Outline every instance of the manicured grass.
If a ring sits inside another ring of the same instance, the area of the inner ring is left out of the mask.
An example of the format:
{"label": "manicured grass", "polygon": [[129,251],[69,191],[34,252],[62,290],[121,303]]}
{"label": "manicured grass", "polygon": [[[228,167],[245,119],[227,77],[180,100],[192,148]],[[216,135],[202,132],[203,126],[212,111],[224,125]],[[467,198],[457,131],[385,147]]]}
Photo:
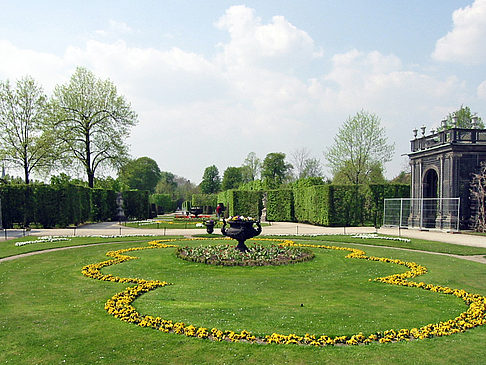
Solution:
{"label": "manicured grass", "polygon": [[[124,323],[109,315],[104,309],[105,301],[128,285],[97,281],[81,276],[81,269],[84,265],[106,260],[105,251],[144,245],[127,242],[47,253],[0,263],[0,363],[35,363],[42,364],[63,363],[89,364],[164,363],[293,363],[371,363],[375,364],[408,363],[480,363],[486,355],[486,326],[453,336],[392,344],[317,348],[292,345],[260,345],[241,343],[221,343],[165,333]],[[133,302],[139,312],[208,327],[215,326],[222,329],[244,329],[263,334],[279,331],[284,333],[349,334],[359,331],[372,331],[421,325],[443,319],[448,319],[465,310],[465,303],[454,297],[411,288],[399,287],[367,281],[371,278],[405,271],[404,266],[344,258],[345,252],[315,249],[316,257],[313,261],[289,266],[267,267],[219,267],[187,262],[176,258],[172,248],[131,252],[140,259],[102,269],[104,273],[170,281],[172,285],[149,292]],[[414,261],[429,268],[429,273],[416,279],[486,295],[486,265],[441,256],[371,247],[364,250],[370,255]],[[194,241],[190,245],[200,245],[205,241]]]}
{"label": "manicured grass", "polygon": [[[469,246],[458,245],[454,244],[434,241],[410,238],[410,242],[404,242],[391,240],[377,239],[371,239],[355,238],[350,235],[323,235],[321,236],[284,236],[286,237],[275,236],[275,238],[285,238],[292,239],[327,242],[332,243],[354,243],[368,245],[382,246],[404,248],[415,250],[420,250],[432,252],[436,252],[467,256],[470,255],[486,255],[486,248]],[[467,235],[464,239],[467,240]]]}

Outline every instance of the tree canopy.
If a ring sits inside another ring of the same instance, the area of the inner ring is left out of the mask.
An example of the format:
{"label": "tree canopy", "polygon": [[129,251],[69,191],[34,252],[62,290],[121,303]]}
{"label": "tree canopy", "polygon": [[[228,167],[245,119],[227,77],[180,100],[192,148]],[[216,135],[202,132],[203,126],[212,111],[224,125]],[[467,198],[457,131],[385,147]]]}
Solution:
{"label": "tree canopy", "polygon": [[98,168],[107,167],[119,167],[128,158],[128,148],[124,140],[129,136],[130,128],[136,124],[137,116],[123,96],[118,95],[116,87],[109,79],[103,80],[96,78],[94,74],[85,68],[78,67],[67,84],[56,86],[52,100],[55,109],[53,124],[57,132],[57,137],[63,142],[71,160],[80,164],[86,172],[89,186],[93,188],[95,175]]}
{"label": "tree canopy", "polygon": [[203,175],[202,181],[200,184],[200,189],[203,194],[210,194],[215,193],[220,191],[221,187],[221,180],[219,175],[219,171],[215,165],[213,165],[206,168]]}
{"label": "tree canopy", "polygon": [[259,174],[261,169],[262,163],[261,161],[254,152],[250,152],[247,156],[242,166],[242,176],[243,182],[249,182],[258,179]]}
{"label": "tree canopy", "polygon": [[325,152],[325,156],[332,171],[334,178],[338,177],[341,183],[358,184],[369,183],[372,176],[376,175],[377,171],[383,171],[383,164],[391,160],[394,150],[394,144],[388,144],[384,128],[380,126],[380,118],[374,114],[364,111],[360,111],[354,116],[347,119],[334,138],[334,144]]}
{"label": "tree canopy", "polygon": [[9,81],[0,82],[0,148],[1,158],[14,166],[22,169],[24,173],[24,180],[27,185],[30,181],[30,176],[33,171],[49,171],[59,159],[58,143],[53,133],[48,129],[49,103],[43,89],[31,77],[27,76],[17,81],[16,86],[12,87]]}
{"label": "tree canopy", "polygon": [[242,184],[243,180],[242,171],[243,167],[228,167],[224,172],[223,176],[222,185],[222,190],[236,189],[237,188]]}
{"label": "tree canopy", "polygon": [[288,163],[286,163],[285,159],[286,155],[283,153],[269,153],[265,158],[263,163],[261,172],[262,178],[265,184],[268,188],[273,189],[277,188],[288,178],[292,165]]}
{"label": "tree canopy", "polygon": [[[457,111],[448,114],[446,121],[447,121],[447,128],[452,128],[454,125],[459,128],[471,129],[475,127],[473,124],[472,120],[476,113],[472,113],[469,107],[461,105],[461,107]],[[481,118],[477,116],[477,123],[476,127],[484,129],[484,124]],[[454,119],[457,121],[454,123]]]}
{"label": "tree canopy", "polygon": [[156,161],[148,157],[142,157],[131,161],[130,161],[122,166],[119,172],[120,183],[128,185],[131,189],[146,190],[153,194],[157,185],[161,177],[161,172]]}

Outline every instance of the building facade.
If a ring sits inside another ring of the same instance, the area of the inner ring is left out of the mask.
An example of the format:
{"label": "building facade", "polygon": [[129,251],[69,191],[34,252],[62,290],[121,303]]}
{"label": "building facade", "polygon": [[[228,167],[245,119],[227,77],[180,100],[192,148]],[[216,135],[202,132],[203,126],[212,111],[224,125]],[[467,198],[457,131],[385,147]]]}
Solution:
{"label": "building facade", "polygon": [[[411,150],[409,154],[411,170],[411,198],[424,198],[424,204],[430,205],[419,214],[426,215],[427,228],[436,228],[440,229],[452,218],[446,214],[441,214],[442,210],[440,209],[441,200],[436,198],[460,198],[459,209],[459,221],[460,229],[473,229],[475,222],[475,203],[471,198],[470,194],[472,174],[479,172],[480,164],[486,161],[486,129],[467,129],[453,128],[425,135],[425,127],[422,127],[422,137],[416,137],[417,130],[414,131],[415,137],[411,142]],[[417,219],[414,215],[417,211],[412,208],[410,219]]]}

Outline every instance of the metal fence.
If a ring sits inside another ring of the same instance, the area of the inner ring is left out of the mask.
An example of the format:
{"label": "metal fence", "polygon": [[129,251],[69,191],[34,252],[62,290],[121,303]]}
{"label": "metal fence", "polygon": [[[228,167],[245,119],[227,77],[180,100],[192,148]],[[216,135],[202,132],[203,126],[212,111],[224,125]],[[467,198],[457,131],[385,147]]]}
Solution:
{"label": "metal fence", "polygon": [[459,224],[460,198],[397,198],[393,199],[385,199],[384,204],[384,216],[383,225],[391,227],[426,229],[433,229],[449,231],[459,231]]}

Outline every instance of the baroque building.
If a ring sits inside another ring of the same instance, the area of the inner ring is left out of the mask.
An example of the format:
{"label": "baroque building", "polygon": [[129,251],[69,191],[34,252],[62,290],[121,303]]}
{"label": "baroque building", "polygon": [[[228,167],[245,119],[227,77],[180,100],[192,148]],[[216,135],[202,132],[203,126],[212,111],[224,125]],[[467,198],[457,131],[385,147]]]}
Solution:
{"label": "baroque building", "polygon": [[[442,208],[442,204],[449,204],[448,201],[436,198],[457,198],[459,215],[459,229],[473,229],[475,222],[475,203],[470,197],[472,174],[479,172],[481,162],[486,162],[486,129],[468,129],[456,128],[446,129],[446,122],[442,121],[443,129],[438,132],[433,131],[427,136],[422,126],[422,136],[417,138],[417,130],[414,130],[414,138],[411,142],[411,151],[408,155],[410,159],[411,173],[411,197],[417,199],[424,198],[422,208],[412,207],[409,222],[420,220],[420,227],[444,229],[454,218],[454,213]],[[413,223],[409,226],[419,226]]]}

